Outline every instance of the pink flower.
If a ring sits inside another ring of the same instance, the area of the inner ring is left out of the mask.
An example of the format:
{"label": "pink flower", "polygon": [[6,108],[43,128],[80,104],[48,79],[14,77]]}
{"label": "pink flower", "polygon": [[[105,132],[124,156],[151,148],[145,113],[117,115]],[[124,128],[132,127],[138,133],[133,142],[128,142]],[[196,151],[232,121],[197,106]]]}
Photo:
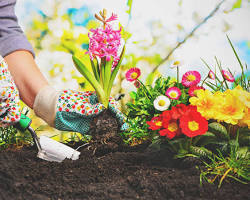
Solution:
{"label": "pink flower", "polygon": [[96,57],[102,58],[106,57],[106,60],[109,61],[112,55],[113,59],[114,57],[114,61],[113,65],[115,66],[119,60],[118,51],[119,48],[121,43],[121,27],[120,30],[113,30],[111,26],[108,24],[104,27],[106,28],[102,28],[92,29],[90,30],[92,34],[89,34],[89,40],[90,38],[89,47],[89,51],[87,52],[92,60]]}
{"label": "pink flower", "polygon": [[137,80],[135,80],[134,85],[137,89],[138,88],[141,86],[141,83]]}
{"label": "pink flower", "polygon": [[197,85],[200,81],[201,80],[201,76],[199,72],[197,71],[189,71],[185,73],[182,78],[182,83],[185,87],[189,87]]}
{"label": "pink flower", "polygon": [[208,76],[210,79],[215,80],[215,74],[211,69],[208,74]]}
{"label": "pink flower", "polygon": [[223,76],[226,80],[230,82],[234,82],[235,80],[233,76],[229,71],[223,70],[221,71]]}
{"label": "pink flower", "polygon": [[197,91],[201,90],[201,89],[205,90],[205,88],[201,86],[192,86],[190,87],[188,92],[190,96],[197,96]]}
{"label": "pink flower", "polygon": [[172,87],[168,88],[165,94],[167,95],[165,96],[167,96],[171,99],[175,99],[175,100],[179,99],[179,98],[181,94],[181,90],[177,87]]}
{"label": "pink flower", "polygon": [[127,80],[131,82],[132,82],[138,79],[141,74],[141,72],[139,68],[133,68],[129,69],[126,73],[126,75],[125,75]]}
{"label": "pink flower", "polygon": [[118,19],[117,15],[112,13],[111,17],[109,17],[106,21],[105,19],[106,24],[108,22],[114,21]]}

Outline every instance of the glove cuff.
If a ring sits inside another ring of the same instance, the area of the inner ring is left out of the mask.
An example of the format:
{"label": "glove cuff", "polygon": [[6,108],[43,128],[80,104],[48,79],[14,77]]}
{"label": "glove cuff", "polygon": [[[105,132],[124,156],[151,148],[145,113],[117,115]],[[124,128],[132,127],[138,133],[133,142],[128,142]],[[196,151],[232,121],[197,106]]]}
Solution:
{"label": "glove cuff", "polygon": [[46,86],[42,88],[37,95],[34,102],[33,108],[36,115],[44,120],[49,125],[53,127],[55,126],[54,121],[55,121],[56,111],[56,104],[59,96],[59,92],[54,89],[54,88],[50,86]]}

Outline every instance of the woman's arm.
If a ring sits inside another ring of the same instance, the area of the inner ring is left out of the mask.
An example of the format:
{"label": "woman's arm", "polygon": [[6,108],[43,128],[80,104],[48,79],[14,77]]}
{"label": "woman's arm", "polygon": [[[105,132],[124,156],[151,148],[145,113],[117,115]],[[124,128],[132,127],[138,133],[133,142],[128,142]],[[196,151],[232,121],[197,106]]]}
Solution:
{"label": "woman's arm", "polygon": [[44,76],[42,74],[37,66],[31,53],[27,51],[23,50],[19,50],[13,52],[9,54],[4,58],[7,63],[9,67],[9,70],[12,76],[19,91],[20,97],[26,105],[27,105],[31,108],[33,108],[34,101],[36,96],[40,90],[44,87],[48,85],[48,83]]}
{"label": "woman's arm", "polygon": [[15,14],[15,8],[16,0],[0,0],[0,53],[5,59],[8,65],[9,70],[12,76],[19,91],[20,97],[30,108],[33,108],[34,100],[39,90],[48,84],[46,80],[38,68],[34,60],[34,53],[33,49],[31,45],[28,41],[22,30],[18,24],[17,18]]}

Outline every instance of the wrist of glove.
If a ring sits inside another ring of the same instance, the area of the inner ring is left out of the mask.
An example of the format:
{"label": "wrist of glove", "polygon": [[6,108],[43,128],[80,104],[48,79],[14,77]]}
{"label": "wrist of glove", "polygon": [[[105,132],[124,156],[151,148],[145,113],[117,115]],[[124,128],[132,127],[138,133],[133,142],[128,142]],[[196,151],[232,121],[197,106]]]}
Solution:
{"label": "wrist of glove", "polygon": [[0,55],[0,127],[6,127],[12,125],[13,125],[19,121],[21,116],[21,112],[19,94],[16,86],[13,79],[12,78],[10,73],[8,70],[8,65]]}
{"label": "wrist of glove", "polygon": [[[79,132],[85,135],[89,130],[90,123],[93,119],[93,118],[99,114],[105,109],[103,105],[97,101],[97,97],[95,92],[79,92],[71,90],[57,91],[50,86],[46,86],[40,91],[36,97],[34,104],[34,111],[36,115],[46,121],[50,126],[54,127],[59,130]],[[117,118],[120,125],[122,127],[126,119],[117,107],[115,100],[111,98],[110,101],[109,107],[114,114]]]}

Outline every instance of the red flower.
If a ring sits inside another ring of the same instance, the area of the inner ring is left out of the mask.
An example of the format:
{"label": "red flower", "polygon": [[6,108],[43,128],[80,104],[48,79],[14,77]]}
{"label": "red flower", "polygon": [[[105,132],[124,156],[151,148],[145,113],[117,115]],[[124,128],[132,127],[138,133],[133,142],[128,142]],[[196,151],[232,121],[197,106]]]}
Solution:
{"label": "red flower", "polygon": [[179,104],[174,107],[172,107],[171,112],[171,117],[176,120],[180,118],[185,115],[189,115],[189,113],[193,111],[197,111],[197,110],[196,106],[194,106],[188,105],[188,106],[184,104]]}
{"label": "red flower", "polygon": [[189,137],[194,137],[198,135],[201,135],[205,134],[208,129],[208,121],[203,117],[202,117],[200,113],[191,108],[192,112],[188,112],[190,113],[187,115],[182,116],[180,119],[180,126],[183,134],[184,134]]}
{"label": "red flower", "polygon": [[165,118],[163,125],[164,128],[166,128],[159,131],[159,132],[161,136],[165,136],[170,139],[174,138],[175,136],[180,135],[180,130],[178,126],[178,121],[176,120],[172,120],[174,119],[166,120]]}
{"label": "red flower", "polygon": [[146,123],[150,126],[149,129],[153,130],[157,130],[161,128],[162,128],[162,117],[160,116],[156,117],[154,117],[150,120],[152,121],[147,121]]}
{"label": "red flower", "polygon": [[59,111],[62,111],[62,107],[59,107]]}

